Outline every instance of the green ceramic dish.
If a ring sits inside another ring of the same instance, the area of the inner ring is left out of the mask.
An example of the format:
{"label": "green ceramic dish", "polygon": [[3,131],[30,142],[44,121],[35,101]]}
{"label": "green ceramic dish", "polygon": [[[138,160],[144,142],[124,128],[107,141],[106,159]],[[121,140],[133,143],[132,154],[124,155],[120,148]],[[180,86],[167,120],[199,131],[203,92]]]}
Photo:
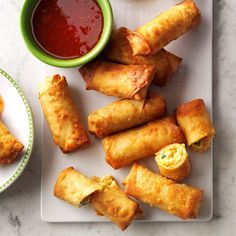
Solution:
{"label": "green ceramic dish", "polygon": [[58,67],[74,67],[82,65],[94,59],[103,50],[107,43],[111,35],[112,30],[113,18],[112,9],[109,0],[97,0],[97,4],[98,3],[103,13],[104,23],[103,31],[100,39],[94,48],[90,52],[83,56],[79,58],[69,59],[62,59],[56,58],[44,52],[38,45],[35,41],[31,32],[31,27],[30,25],[32,13],[36,5],[39,0],[25,0],[21,11],[20,20],[20,26],[23,37],[26,45],[32,54],[40,60],[47,64]]}

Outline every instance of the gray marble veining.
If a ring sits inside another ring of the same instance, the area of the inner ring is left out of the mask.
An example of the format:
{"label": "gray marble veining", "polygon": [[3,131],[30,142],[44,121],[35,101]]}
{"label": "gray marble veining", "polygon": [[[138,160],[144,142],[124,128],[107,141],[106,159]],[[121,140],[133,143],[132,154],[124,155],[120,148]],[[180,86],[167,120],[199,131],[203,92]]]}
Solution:
{"label": "gray marble veining", "polygon": [[[214,122],[216,127],[217,133],[214,143],[214,217],[211,222],[201,223],[162,223],[134,224],[126,231],[122,234],[126,235],[145,236],[159,235],[172,236],[170,235],[179,236],[205,235],[214,236],[232,236],[236,235],[236,206],[235,202],[236,196],[236,150],[235,146],[236,128],[236,65],[236,55],[235,51],[236,33],[236,0],[215,0],[214,9],[214,63],[213,78],[214,84],[213,88],[214,100]],[[36,236],[40,235],[51,236],[89,235],[93,236],[100,235],[104,236],[117,235],[121,235],[121,232],[113,225],[108,223],[68,224],[50,224],[42,222],[40,218],[40,117],[38,106],[36,82],[39,80],[40,74],[41,64],[33,57],[29,54],[24,45],[19,30],[19,13],[23,0],[0,0],[0,67],[7,71],[14,78],[18,81],[26,93],[33,109],[36,126],[36,136],[34,152],[27,168],[17,182],[6,191],[0,195],[0,236],[6,236],[19,235],[26,236]]]}

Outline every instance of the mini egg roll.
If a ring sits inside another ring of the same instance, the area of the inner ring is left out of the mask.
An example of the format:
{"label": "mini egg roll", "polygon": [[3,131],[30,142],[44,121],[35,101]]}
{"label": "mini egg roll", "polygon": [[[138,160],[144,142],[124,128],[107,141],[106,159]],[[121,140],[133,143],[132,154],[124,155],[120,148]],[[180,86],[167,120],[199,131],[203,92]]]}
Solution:
{"label": "mini egg roll", "polygon": [[89,131],[95,134],[99,137],[102,138],[111,134],[116,133],[123,130],[137,126],[160,117],[164,114],[166,107],[165,101],[162,96],[155,92],[149,92],[146,98],[139,101],[131,99],[123,99],[112,103],[90,114],[88,118],[88,123]]}
{"label": "mini egg roll", "polygon": [[152,55],[157,53],[161,49],[167,45],[172,41],[175,40],[182,35],[196,26],[200,24],[201,18],[201,14],[194,1],[190,0],[185,0],[168,10],[164,12],[149,22],[137,29],[132,33],[127,36],[131,47],[133,51],[133,55]]}
{"label": "mini egg roll", "polygon": [[154,173],[145,167],[137,163],[134,163],[129,174],[124,182],[125,188],[125,193],[139,200],[152,207],[156,207],[161,209],[169,213],[179,217],[183,219],[194,218],[198,216],[201,203],[203,199],[203,191],[186,185],[184,184],[180,184],[172,180],[166,178],[158,174]]}
{"label": "mini egg roll", "polygon": [[152,82],[155,71],[155,66],[150,64],[146,65],[126,65],[118,64],[102,61],[97,60],[90,63],[80,68],[80,72],[83,78],[86,82],[86,90],[95,90],[108,96],[113,96],[121,98],[132,98],[138,100],[145,98],[149,84]]}
{"label": "mini egg roll", "polygon": [[14,137],[0,119],[0,164],[7,165],[5,164],[10,164],[17,160],[17,159],[22,152],[24,148],[24,146],[19,140]]}
{"label": "mini egg roll", "polygon": [[121,27],[113,32],[111,39],[108,46],[105,51],[105,56],[110,60],[119,63],[131,65],[148,64],[152,64],[156,66],[156,69],[153,81],[153,83],[159,86],[165,86],[171,76],[176,72],[179,67],[181,63],[182,59],[162,48],[157,54],[145,57],[141,56],[133,56],[132,48],[130,46],[129,42],[127,38],[131,31],[124,27]]}
{"label": "mini egg roll", "polygon": [[157,151],[155,159],[159,168],[160,172],[161,175],[166,177],[177,181],[183,179],[189,175],[191,168],[189,160],[187,150],[186,152],[185,144],[180,144],[174,143],[176,144],[171,144],[164,147],[158,152]]}
{"label": "mini egg roll", "polygon": [[142,158],[145,158],[153,155],[166,145],[174,143],[184,143],[185,141],[184,135],[179,127],[173,124],[160,120],[155,120],[144,125],[133,129],[129,130],[104,138],[102,142],[106,154],[105,161],[115,169],[120,168]]}
{"label": "mini egg roll", "polygon": [[66,79],[64,76],[55,75],[47,78],[44,82],[39,85],[39,97],[44,115],[47,121],[53,137],[54,143],[58,145],[64,153],[70,152],[88,143],[89,143],[89,138],[79,119],[79,114],[75,104],[71,95],[69,89]]}
{"label": "mini egg roll", "polygon": [[98,183],[88,178],[77,171],[72,167],[63,170],[59,175],[56,182],[54,189],[54,196],[71,204],[77,207],[80,207],[84,205],[89,203],[91,199],[91,195],[95,193],[97,191],[102,190],[102,186]]}
{"label": "mini egg roll", "polygon": [[105,216],[111,220],[114,223],[119,226],[120,230],[125,230],[132,221],[132,220],[136,218],[143,213],[139,207],[139,204],[134,201],[127,196],[119,187],[113,177],[110,176],[102,178],[95,177],[94,180],[101,184],[103,186],[103,190],[97,192],[92,195],[91,200],[91,205],[98,215]]}
{"label": "mini egg roll", "polygon": [[215,134],[215,130],[211,121],[208,114],[204,101],[201,99],[196,99],[189,102],[183,104],[177,107],[176,112],[176,117],[178,125],[182,128],[184,134],[185,134],[188,146],[190,146],[194,152],[202,152],[207,150],[210,146],[211,141]]}

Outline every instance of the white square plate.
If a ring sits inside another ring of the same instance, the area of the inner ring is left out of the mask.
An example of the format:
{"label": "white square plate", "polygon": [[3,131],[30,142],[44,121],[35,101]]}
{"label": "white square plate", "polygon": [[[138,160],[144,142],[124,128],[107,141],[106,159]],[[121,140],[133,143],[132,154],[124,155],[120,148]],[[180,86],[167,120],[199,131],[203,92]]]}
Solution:
{"label": "white square plate", "polygon": [[[124,179],[129,172],[131,166],[115,171],[104,160],[105,155],[100,140],[96,139],[91,135],[92,144],[89,146],[72,154],[64,155],[57,146],[53,143],[52,138],[45,120],[43,118],[42,129],[42,165],[41,210],[43,220],[49,222],[93,222],[108,221],[103,217],[97,216],[92,209],[88,206],[78,209],[58,199],[53,196],[53,188],[57,177],[60,171],[65,168],[71,166],[75,167],[84,174],[90,177],[95,175],[99,176],[112,175],[120,182]],[[202,22],[200,26],[170,44],[167,49],[184,59],[180,70],[171,80],[165,88],[156,88],[165,98],[167,102],[168,111],[172,112],[177,105],[183,102],[199,97],[204,99],[209,112],[211,112],[212,106],[212,10],[213,4],[212,0],[195,0],[202,13]],[[132,29],[148,21],[163,11],[178,3],[180,1],[171,0],[167,1],[163,0],[111,0],[116,27],[125,26]],[[87,118],[89,113],[115,100],[115,98],[108,97],[93,91],[86,91],[84,82],[78,72],[78,69],[62,69],[46,66],[44,66],[42,80],[47,76],[59,73],[66,76],[74,98],[78,106],[83,124],[87,126]],[[199,217],[195,221],[207,221],[212,218],[213,202],[213,161],[212,150],[201,154],[190,153],[192,168],[191,175],[186,179],[185,183],[190,184],[195,187],[202,188],[205,192],[204,199]],[[141,204],[145,216],[138,221],[158,222],[163,221],[181,221],[181,220],[158,209],[149,207]],[[156,165],[152,157],[142,162],[153,170],[157,171]]]}

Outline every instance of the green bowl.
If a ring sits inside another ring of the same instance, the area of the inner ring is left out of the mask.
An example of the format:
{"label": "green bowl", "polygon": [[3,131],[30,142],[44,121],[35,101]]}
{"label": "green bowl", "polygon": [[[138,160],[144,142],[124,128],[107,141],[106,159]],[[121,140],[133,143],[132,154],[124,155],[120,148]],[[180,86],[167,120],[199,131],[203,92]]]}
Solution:
{"label": "green bowl", "polygon": [[93,49],[82,57],[70,59],[62,59],[54,57],[48,54],[41,49],[35,41],[32,34],[31,29],[31,19],[33,11],[35,7],[39,0],[25,0],[21,11],[20,18],[20,24],[21,32],[23,36],[25,43],[27,47],[33,55],[43,62],[50,65],[58,67],[63,67],[63,68],[80,66],[87,63],[92,60],[99,55],[106,45],[111,35],[113,22],[113,15],[111,6],[108,0],[96,0],[102,10],[104,23],[103,27],[103,31],[100,39]]}

